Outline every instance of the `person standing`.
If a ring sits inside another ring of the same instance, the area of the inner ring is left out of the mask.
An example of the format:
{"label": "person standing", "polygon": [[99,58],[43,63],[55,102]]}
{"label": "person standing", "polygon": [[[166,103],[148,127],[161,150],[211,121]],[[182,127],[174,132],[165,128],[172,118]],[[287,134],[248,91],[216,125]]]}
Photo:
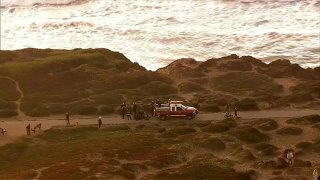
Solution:
{"label": "person standing", "polygon": [[133,109],[132,107],[133,113],[134,120],[135,119],[137,119],[137,107],[138,109],[136,102],[133,103]]}
{"label": "person standing", "polygon": [[132,120],[131,113],[131,111],[128,107],[126,110],[127,120]]}
{"label": "person standing", "polygon": [[99,116],[98,123],[98,128],[100,129],[102,125],[102,120],[101,116]]}
{"label": "person standing", "polygon": [[313,174],[313,179],[316,180],[320,180],[320,177],[318,173],[317,169],[314,169]]}
{"label": "person standing", "polygon": [[293,154],[293,150],[290,149],[287,153],[286,157],[287,159],[288,164],[291,166],[293,165],[293,161],[294,155]]}
{"label": "person standing", "polygon": [[155,105],[154,101],[152,101],[150,107],[150,111],[152,118],[155,114]]}
{"label": "person standing", "polygon": [[31,132],[31,127],[30,123],[26,126],[27,134],[27,135],[31,135],[30,130]]}
{"label": "person standing", "polygon": [[156,103],[157,105],[157,107],[161,107],[161,103],[160,99],[157,99]]}
{"label": "person standing", "polygon": [[125,117],[126,111],[126,106],[125,102],[123,102],[120,108],[121,110],[122,119],[126,118]]}
{"label": "person standing", "polygon": [[234,116],[237,117],[238,117],[237,110],[237,106],[235,104],[234,109]]}
{"label": "person standing", "polygon": [[67,126],[70,126],[70,116],[68,111],[66,114],[66,122]]}

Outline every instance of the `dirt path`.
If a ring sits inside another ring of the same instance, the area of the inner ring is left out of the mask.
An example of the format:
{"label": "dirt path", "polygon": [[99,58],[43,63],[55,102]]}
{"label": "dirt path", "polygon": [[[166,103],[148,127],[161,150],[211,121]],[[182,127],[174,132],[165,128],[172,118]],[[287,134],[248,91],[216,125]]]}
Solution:
{"label": "dirt path", "polygon": [[19,93],[20,95],[19,99],[18,99],[15,101],[14,101],[17,106],[17,109],[16,110],[18,114],[18,119],[20,120],[26,117],[25,113],[22,111],[21,110],[21,101],[24,97],[24,94],[20,87],[18,82],[14,79],[9,77],[4,77],[0,76],[0,78],[7,79],[13,82],[14,82],[16,89]]}
{"label": "dirt path", "polygon": [[[42,123],[42,130],[50,129],[51,127],[58,126],[65,126],[66,122],[64,119],[64,115],[57,116],[53,116],[41,118],[29,118],[28,117],[29,121],[18,121],[15,119],[0,119],[1,127],[7,129],[8,134],[4,136],[0,136],[0,146],[9,142],[15,139],[26,135],[26,131],[25,127],[30,123],[32,128],[39,123]],[[315,114],[320,114],[320,110],[307,110],[297,110],[293,111],[285,110],[256,111],[238,112],[242,119],[263,118],[290,117],[295,117],[308,115]],[[120,117],[115,115],[102,117],[103,125],[120,124],[133,124],[159,121],[158,119],[154,118],[148,121],[144,120],[143,121],[125,120],[121,119]],[[97,124],[98,117],[80,116],[72,116],[70,121],[71,125],[88,125]],[[197,120],[203,121],[206,120],[220,120],[224,118],[224,113],[211,113],[209,114],[200,114],[194,119]],[[170,119],[166,120],[170,122]],[[183,121],[187,119],[181,119]]]}

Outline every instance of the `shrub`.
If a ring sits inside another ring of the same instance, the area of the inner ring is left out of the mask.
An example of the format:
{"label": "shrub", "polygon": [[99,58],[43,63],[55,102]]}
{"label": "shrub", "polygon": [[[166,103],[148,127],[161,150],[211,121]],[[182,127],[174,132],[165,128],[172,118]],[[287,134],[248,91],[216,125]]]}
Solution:
{"label": "shrub", "polygon": [[81,115],[95,115],[97,112],[97,108],[96,107],[88,106],[86,107],[84,107],[80,109],[78,113]]}
{"label": "shrub", "polygon": [[16,109],[16,107],[17,107],[15,103],[13,102],[3,101],[5,100],[0,99],[0,109]]}
{"label": "shrub", "polygon": [[2,99],[8,101],[13,101],[19,99],[20,95],[18,91],[16,89],[14,82],[11,81],[11,80],[3,78],[0,77],[0,99]]}
{"label": "shrub", "polygon": [[98,113],[99,115],[103,115],[110,114],[114,112],[114,108],[109,106],[103,106],[99,108]]}
{"label": "shrub", "polygon": [[188,82],[183,82],[178,85],[180,91],[186,93],[190,93],[203,91],[206,89],[199,84],[193,82],[187,81]]}
{"label": "shrub", "polygon": [[315,97],[320,97],[320,81],[307,81],[309,82],[305,82],[292,87],[289,89],[295,94],[311,94],[317,96]]}
{"label": "shrub", "polygon": [[185,102],[184,105],[186,106],[190,106],[195,108],[199,108],[201,106],[196,102],[190,101],[192,102]]}
{"label": "shrub", "polygon": [[176,94],[177,92],[177,90],[175,88],[168,84],[163,82],[157,81],[153,81],[141,87],[140,89],[144,92],[151,95],[161,95]]}
{"label": "shrub", "polygon": [[0,118],[7,118],[15,116],[19,115],[18,114],[16,111],[8,109],[3,109],[5,110],[0,110]]}
{"label": "shrub", "polygon": [[163,132],[160,137],[167,138],[174,138],[178,136],[192,133],[195,133],[196,131],[195,129],[187,127],[176,127],[178,128],[173,128],[169,130]]}
{"label": "shrub", "polygon": [[123,100],[123,99],[122,95],[116,94],[117,93],[113,93],[109,92],[111,93],[101,95],[97,95],[90,98],[92,99],[96,102],[94,103],[101,104],[120,104]]}
{"label": "shrub", "polygon": [[219,112],[220,110],[219,106],[217,104],[213,103],[211,104],[205,104],[201,106],[201,110],[209,112]]}
{"label": "shrub", "polygon": [[295,147],[303,150],[309,150],[313,148],[314,144],[310,142],[301,142],[297,144],[296,143]]}
{"label": "shrub", "polygon": [[276,146],[266,143],[261,143],[254,145],[254,148],[259,151],[260,154],[265,155],[275,155],[278,149]]}
{"label": "shrub", "polygon": [[203,132],[218,133],[228,131],[229,129],[228,125],[227,125],[223,123],[213,123],[215,124],[211,124],[201,129]]}
{"label": "shrub", "polygon": [[212,151],[219,151],[224,150],[226,146],[225,145],[220,139],[216,138],[209,138],[204,141],[198,144],[200,145],[200,146],[208,149]]}
{"label": "shrub", "polygon": [[210,123],[211,125],[211,121],[195,121],[191,124],[196,126],[199,127],[204,127],[209,125]]}
{"label": "shrub", "polygon": [[237,125],[236,121],[233,119],[225,119],[219,122],[225,124],[229,127],[236,127]]}
{"label": "shrub", "polygon": [[48,108],[48,111],[53,114],[61,114],[66,112],[66,109],[64,104],[63,104],[53,103],[55,104],[50,104]]}
{"label": "shrub", "polygon": [[278,129],[276,132],[277,134],[284,135],[300,135],[303,131],[301,128],[297,127],[283,127],[285,128]]}
{"label": "shrub", "polygon": [[26,111],[32,111],[34,109],[38,108],[42,106],[42,104],[37,102],[22,102],[21,105],[21,110]]}
{"label": "shrub", "polygon": [[236,105],[239,111],[240,110],[244,111],[251,110],[257,110],[258,108],[256,103],[253,99],[247,98],[241,100],[237,102],[236,101]]}
{"label": "shrub", "polygon": [[286,122],[290,124],[301,125],[306,125],[320,123],[320,115],[314,114],[315,115],[310,115],[301,117],[288,119]]}
{"label": "shrub", "polygon": [[250,71],[252,70],[252,66],[249,62],[242,60],[239,59],[239,60],[228,61],[219,65],[219,67],[224,69],[238,71]]}
{"label": "shrub", "polygon": [[15,143],[7,144],[3,146],[0,147],[0,158],[2,162],[8,162],[18,160],[23,154],[27,149],[28,147],[28,143],[26,142],[17,142]]}
{"label": "shrub", "polygon": [[261,119],[259,120],[264,122],[258,125],[258,129],[266,131],[274,130],[278,128],[278,124],[275,120],[271,119]]}
{"label": "shrub", "polygon": [[217,104],[219,106],[224,106],[228,104],[228,103],[234,99],[235,98],[229,95],[221,94],[217,94],[211,97],[206,98],[208,97],[205,98],[210,100],[205,101],[208,103],[206,104]]}
{"label": "shrub", "polygon": [[47,109],[39,107],[40,108],[33,109],[30,111],[26,111],[25,114],[32,117],[42,117],[50,115],[49,111]]}
{"label": "shrub", "polygon": [[280,101],[290,103],[299,103],[313,101],[314,99],[311,94],[292,94],[287,96],[286,96],[280,99]]}
{"label": "shrub", "polygon": [[167,179],[181,179],[179,180],[186,179],[238,179],[251,179],[251,175],[248,173],[237,172],[232,168],[228,167],[224,167],[216,165],[217,164],[202,162],[204,163],[193,163],[190,165],[185,166],[181,167],[177,170],[178,169],[174,169],[170,171],[161,171],[160,173],[156,174],[152,177],[150,179],[162,180]]}
{"label": "shrub", "polygon": [[258,130],[256,128],[250,127],[244,126],[246,127],[240,127],[230,132],[230,134],[243,141],[249,143],[258,143],[267,141],[269,139],[268,136],[262,133]]}
{"label": "shrub", "polygon": [[130,127],[126,125],[111,125],[113,126],[108,126],[103,128],[103,131],[111,132],[115,131],[119,131],[130,130]]}
{"label": "shrub", "polygon": [[272,79],[267,76],[260,74],[252,72],[233,72],[214,78],[213,83],[213,87],[218,90],[223,91],[224,91],[236,94],[241,94],[245,93],[250,92],[254,95],[271,94],[282,91],[282,86],[279,85],[275,83]]}

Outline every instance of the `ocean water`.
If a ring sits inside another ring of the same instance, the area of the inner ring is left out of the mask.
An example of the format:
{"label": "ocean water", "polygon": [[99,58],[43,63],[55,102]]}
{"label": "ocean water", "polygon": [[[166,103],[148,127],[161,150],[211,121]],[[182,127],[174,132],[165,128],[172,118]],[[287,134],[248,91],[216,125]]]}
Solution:
{"label": "ocean water", "polygon": [[30,47],[37,48],[53,48],[62,49],[85,48],[107,48],[124,53],[127,57],[151,70],[167,65],[175,59],[189,57],[201,60],[233,54],[244,55],[250,55],[262,59],[267,62],[274,59],[286,58],[305,67],[315,67],[320,65],[320,0],[1,0],[1,50],[21,49]]}

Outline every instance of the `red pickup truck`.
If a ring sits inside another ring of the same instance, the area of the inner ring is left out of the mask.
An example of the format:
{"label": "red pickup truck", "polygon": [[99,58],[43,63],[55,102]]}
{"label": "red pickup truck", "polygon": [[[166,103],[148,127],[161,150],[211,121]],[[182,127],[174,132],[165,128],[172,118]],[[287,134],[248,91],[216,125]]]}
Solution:
{"label": "red pickup truck", "polygon": [[199,112],[196,108],[182,105],[182,101],[170,101],[170,103],[166,104],[161,104],[161,107],[156,107],[155,110],[155,115],[161,119],[162,120],[164,120],[169,117],[185,117],[188,119],[193,119]]}

